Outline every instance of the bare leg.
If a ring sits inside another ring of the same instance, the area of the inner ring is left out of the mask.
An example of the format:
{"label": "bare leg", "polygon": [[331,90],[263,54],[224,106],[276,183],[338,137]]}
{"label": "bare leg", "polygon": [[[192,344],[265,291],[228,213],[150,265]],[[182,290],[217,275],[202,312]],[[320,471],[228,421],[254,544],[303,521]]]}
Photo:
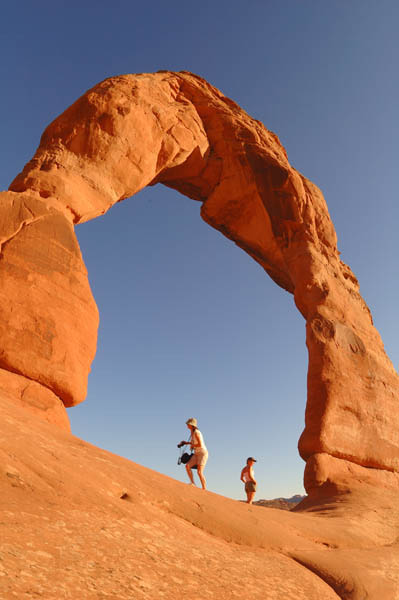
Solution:
{"label": "bare leg", "polygon": [[255,492],[249,491],[247,493],[247,502],[248,504],[252,504],[254,496],[255,496]]}
{"label": "bare leg", "polygon": [[202,489],[206,490],[206,480],[203,474],[203,466],[198,465],[197,468],[198,475],[201,482],[202,488]]}
{"label": "bare leg", "polygon": [[195,485],[191,468],[187,462],[186,466],[186,470],[191,483],[191,484]]}

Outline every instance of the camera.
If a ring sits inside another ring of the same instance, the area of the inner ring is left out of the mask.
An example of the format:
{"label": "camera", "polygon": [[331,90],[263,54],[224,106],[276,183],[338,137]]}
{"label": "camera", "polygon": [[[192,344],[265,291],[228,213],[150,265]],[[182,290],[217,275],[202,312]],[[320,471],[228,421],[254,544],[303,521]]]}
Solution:
{"label": "camera", "polygon": [[181,443],[177,444],[177,447],[180,448],[184,446],[185,444],[185,442],[179,442]]}

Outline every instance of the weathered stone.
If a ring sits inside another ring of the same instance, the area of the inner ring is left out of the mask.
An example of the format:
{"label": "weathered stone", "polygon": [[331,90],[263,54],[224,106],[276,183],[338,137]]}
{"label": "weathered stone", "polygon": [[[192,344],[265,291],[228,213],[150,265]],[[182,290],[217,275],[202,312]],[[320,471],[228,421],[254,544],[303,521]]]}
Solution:
{"label": "weathered stone", "polygon": [[6,370],[0,368],[0,393],[2,397],[12,401],[12,402],[51,424],[56,425],[62,429],[70,431],[70,423],[63,401],[47,388],[34,381]]}
{"label": "weathered stone", "polygon": [[[363,466],[395,471],[399,470],[399,443],[398,376],[386,354],[380,337],[373,325],[369,309],[360,295],[358,283],[350,269],[339,259],[334,228],[320,190],[290,166],[286,154],[277,137],[207,82],[189,73],[160,72],[155,74],[127,75],[107,79],[87,92],[45,130],[35,156],[10,186],[13,191],[34,194],[74,223],[79,223],[104,213],[116,202],[128,197],[148,184],[163,183],[203,203],[201,214],[206,221],[236,243],[261,265],[276,283],[294,295],[296,305],[306,320],[306,339],[309,353],[308,394],[305,429],[299,443],[300,454],[307,461],[315,454],[325,453]],[[60,387],[53,382],[50,387],[71,404],[82,400],[82,394],[57,392]],[[44,377],[38,362],[34,377]],[[30,336],[37,325],[29,322],[27,328]],[[10,369],[17,357],[7,362]]]}
{"label": "weathered stone", "polygon": [[399,473],[386,470],[360,466],[352,462],[337,458],[325,453],[313,454],[307,462],[304,475],[304,481],[308,494],[308,498],[304,504],[313,502],[325,497],[342,495],[361,487],[364,491],[364,485],[372,486],[382,491],[384,489],[399,491]]}
{"label": "weathered stone", "polygon": [[[1,544],[0,577],[0,598],[31,598],[91,600],[102,598],[123,599],[174,600],[184,593],[190,600],[219,599],[332,600],[397,600],[399,588],[398,491],[386,487],[376,488],[365,483],[353,492],[309,503],[292,512],[246,504],[175,480],[89,444],[36,418],[3,396],[0,389],[0,534]],[[328,457],[338,463],[346,462]]]}
{"label": "weathered stone", "polygon": [[[35,157],[11,185],[13,192],[0,194],[0,415],[1,537],[4,550],[0,567],[0,595],[7,597],[28,594],[62,597],[66,590],[75,597],[92,597],[100,589],[107,596],[145,595],[150,598],[175,598],[183,588],[196,597],[231,597],[241,595],[244,577],[247,596],[359,600],[367,598],[397,599],[399,586],[398,535],[398,377],[386,354],[352,271],[339,260],[334,229],[321,192],[291,167],[277,138],[214,88],[193,74],[164,72],[152,75],[130,75],[109,79],[92,89],[47,128]],[[305,319],[309,361],[306,427],[298,445],[306,463],[305,482],[309,495],[297,508],[298,514],[245,505],[183,484],[95,448],[42,421],[69,428],[62,402],[68,406],[84,400],[87,376],[96,344],[97,313],[72,225],[93,218],[148,184],[161,182],[203,203],[202,217],[251,255],[280,286],[294,294],[296,304]],[[200,567],[187,572],[187,561]]]}
{"label": "weathered stone", "polygon": [[27,193],[2,192],[0,198],[0,368],[23,376],[48,388],[69,407],[85,399],[88,372],[95,353],[98,322],[98,312],[90,290],[86,271],[72,224],[59,211],[47,206],[40,198],[36,198]]}

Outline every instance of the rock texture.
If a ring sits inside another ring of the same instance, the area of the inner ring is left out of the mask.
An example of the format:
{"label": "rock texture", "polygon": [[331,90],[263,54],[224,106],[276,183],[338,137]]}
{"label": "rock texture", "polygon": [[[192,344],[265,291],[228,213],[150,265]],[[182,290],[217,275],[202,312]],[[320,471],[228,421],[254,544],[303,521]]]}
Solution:
{"label": "rock texture", "polygon": [[0,392],[1,396],[10,400],[44,420],[65,430],[70,431],[70,422],[64,405],[60,398],[44,386],[36,382],[6,370],[0,369]]}
{"label": "rock texture", "polygon": [[[50,207],[39,197],[26,193],[2,192],[0,199],[0,368],[24,377],[29,383],[44,386],[43,396],[50,397],[51,392],[68,407],[85,399],[87,376],[95,352],[98,321],[98,312],[89,286],[86,270],[71,222],[60,212]],[[24,391],[23,402],[28,397]]]}
{"label": "rock texture", "polygon": [[[333,475],[328,473],[329,461],[313,458],[326,456],[359,465],[368,478],[370,468],[392,472],[392,483],[397,486],[399,465],[399,415],[398,404],[399,378],[385,352],[353,273],[339,258],[335,232],[321,191],[291,166],[277,137],[204,80],[189,73],[160,72],[155,74],[125,75],[108,79],[88,91],[46,129],[35,156],[13,182],[2,206],[7,217],[29,197],[36,202],[30,227],[20,225],[27,221],[17,209],[10,240],[3,251],[1,269],[2,297],[0,327],[14,318],[9,303],[25,289],[24,284],[31,272],[38,281],[15,317],[13,328],[1,338],[2,367],[41,382],[56,393],[68,406],[84,399],[87,373],[94,349],[96,314],[71,226],[103,214],[115,203],[125,199],[147,185],[163,183],[202,203],[202,218],[241,247],[262,266],[278,285],[294,295],[296,305],[306,320],[306,341],[309,353],[308,392],[305,429],[299,442],[300,455],[311,464],[305,480],[309,492],[329,484]],[[34,358],[27,347],[22,352],[17,333],[23,322],[24,340],[35,340]],[[38,250],[37,239],[49,245],[45,260]],[[54,298],[56,309],[48,316]],[[28,259],[27,246],[35,253]],[[66,300],[59,298],[61,286]],[[79,338],[79,327],[86,328]]]}
{"label": "rock texture", "polygon": [[244,504],[174,480],[95,447],[43,421],[4,397],[0,390],[0,540],[0,595],[1,599],[92,600],[162,599],[174,600],[182,595],[189,600],[265,600],[360,600],[371,599],[396,600],[399,594],[398,512],[397,491],[366,484],[355,485],[339,498],[331,496],[315,507],[309,500],[299,513]]}

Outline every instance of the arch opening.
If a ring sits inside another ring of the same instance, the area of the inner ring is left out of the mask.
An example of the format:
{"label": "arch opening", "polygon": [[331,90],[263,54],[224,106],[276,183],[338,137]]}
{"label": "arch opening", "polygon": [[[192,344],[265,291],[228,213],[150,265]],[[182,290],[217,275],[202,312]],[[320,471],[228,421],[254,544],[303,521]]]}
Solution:
{"label": "arch opening", "polygon": [[162,186],[147,189],[111,210],[104,217],[79,226],[76,230],[100,314],[98,349],[91,373],[86,401],[68,411],[74,433],[90,442],[175,478],[185,479],[186,473],[176,463],[176,443],[186,435],[185,420],[193,413],[199,419],[210,453],[207,477],[209,489],[234,498],[243,494],[237,472],[248,455],[257,455],[258,498],[285,497],[303,493],[303,462],[298,455],[297,440],[302,431],[306,394],[306,353],[303,341],[303,319],[292,305],[292,296],[280,290],[247,255],[199,219],[200,205]]}

